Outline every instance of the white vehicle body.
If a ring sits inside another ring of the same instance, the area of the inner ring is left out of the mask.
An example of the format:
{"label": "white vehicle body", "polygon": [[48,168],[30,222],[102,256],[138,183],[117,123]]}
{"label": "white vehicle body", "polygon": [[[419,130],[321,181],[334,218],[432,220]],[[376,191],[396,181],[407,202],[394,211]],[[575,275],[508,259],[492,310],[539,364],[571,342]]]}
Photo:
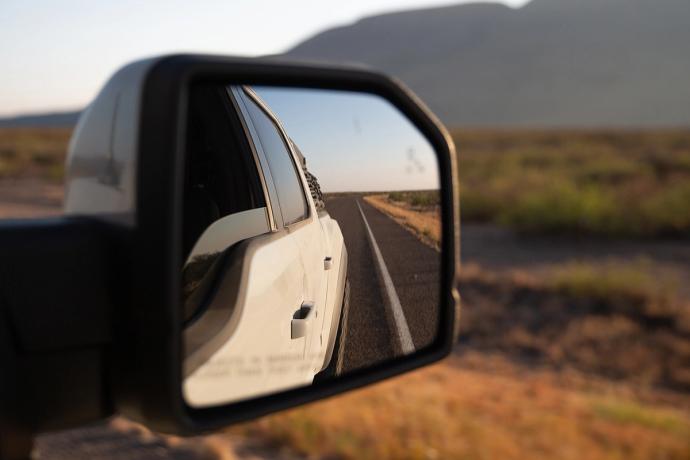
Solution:
{"label": "white vehicle body", "polygon": [[[316,209],[303,168],[295,167],[309,211],[301,221],[285,225],[280,216],[280,199],[256,130],[242,105],[254,100],[275,123],[294,165],[301,165],[301,160],[278,120],[249,88],[228,87],[228,95],[241,115],[261,179],[266,206],[224,216],[206,229],[187,258],[187,265],[202,254],[225,254],[230,248],[241,247],[241,255],[233,259],[232,267],[222,274],[203,312],[183,328],[184,394],[188,405],[204,407],[266,394],[312,383],[316,374],[326,369],[331,361],[339,327],[346,282],[347,253],[338,223],[323,210]],[[114,76],[82,116],[71,141],[67,167],[65,213],[73,215],[98,215],[131,226],[135,222],[137,162],[139,153],[137,117],[141,87],[151,61],[142,61],[126,67]]]}

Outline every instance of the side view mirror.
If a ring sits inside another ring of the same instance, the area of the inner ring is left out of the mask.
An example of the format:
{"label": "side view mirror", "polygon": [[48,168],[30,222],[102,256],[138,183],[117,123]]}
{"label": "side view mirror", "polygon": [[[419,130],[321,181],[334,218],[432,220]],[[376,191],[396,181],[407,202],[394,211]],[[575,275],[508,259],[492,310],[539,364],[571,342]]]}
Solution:
{"label": "side view mirror", "polygon": [[396,81],[368,70],[292,64],[272,60],[180,55],[135,62],[115,74],[81,117],[70,144],[66,182],[65,217],[53,220],[4,222],[0,226],[0,254],[6,275],[1,285],[3,342],[0,358],[3,423],[25,433],[77,424],[119,413],[164,432],[192,433],[211,429],[346,391],[437,361],[449,353],[455,337],[459,299],[455,282],[459,261],[458,193],[453,145],[443,127],[413,95]]}

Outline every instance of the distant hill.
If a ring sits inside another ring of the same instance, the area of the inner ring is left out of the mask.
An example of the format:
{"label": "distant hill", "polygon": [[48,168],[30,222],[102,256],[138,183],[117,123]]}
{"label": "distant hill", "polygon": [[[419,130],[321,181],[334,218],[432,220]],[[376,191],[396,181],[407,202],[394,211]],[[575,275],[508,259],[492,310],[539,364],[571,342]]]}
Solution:
{"label": "distant hill", "polygon": [[59,112],[39,114],[24,115],[20,116],[5,118],[0,118],[0,128],[15,127],[70,127],[75,125],[80,114],[80,111],[71,111],[69,112]]}
{"label": "distant hill", "polygon": [[[316,35],[285,53],[290,58],[338,62],[361,62],[395,75],[416,91],[447,124],[471,126],[631,126],[690,125],[690,0],[534,0],[518,10],[496,3],[477,3],[391,13],[365,18],[351,25],[330,29]],[[75,121],[77,113],[24,116],[0,122],[0,126],[36,124],[44,126]]]}
{"label": "distant hill", "polygon": [[548,125],[589,126],[690,125],[690,0],[534,0],[522,8],[513,9],[500,4],[468,4],[387,14],[362,19],[354,24],[324,31],[289,50],[285,55],[293,58],[339,62],[353,61],[365,63],[399,77],[421,96],[446,123],[452,125]]}

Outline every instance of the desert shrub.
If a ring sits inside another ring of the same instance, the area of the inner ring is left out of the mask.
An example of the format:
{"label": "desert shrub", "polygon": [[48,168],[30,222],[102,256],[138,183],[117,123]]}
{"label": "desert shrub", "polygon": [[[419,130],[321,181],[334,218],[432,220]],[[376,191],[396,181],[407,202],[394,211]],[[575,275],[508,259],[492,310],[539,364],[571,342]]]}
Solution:
{"label": "desert shrub", "polygon": [[688,197],[690,182],[690,130],[636,132],[630,131],[487,131],[454,131],[454,136],[460,148],[461,212],[465,222],[492,222],[525,232],[540,233],[576,233],[612,236],[652,237],[662,235],[685,236],[690,235],[690,201]]}
{"label": "desert shrub", "polygon": [[495,194],[486,193],[482,190],[461,186],[461,194],[462,198],[460,211],[462,221],[483,222],[488,222],[492,221],[502,207],[501,198]]}
{"label": "desert shrub", "polygon": [[440,204],[440,196],[438,192],[434,191],[426,191],[424,192],[415,192],[411,193],[410,199],[410,203],[414,206],[435,206]]}
{"label": "desert shrub", "polygon": [[517,195],[510,207],[503,207],[495,218],[496,222],[525,232],[587,232],[607,234],[615,232],[617,211],[615,201],[612,196],[600,187],[592,186],[582,189],[567,181],[553,183],[540,189],[532,189]]}
{"label": "desert shrub", "polygon": [[423,207],[430,207],[440,205],[440,196],[438,191],[434,190],[429,190],[425,191],[397,191],[388,193],[388,200],[407,203],[412,206]]}
{"label": "desert shrub", "polygon": [[690,236],[690,180],[674,183],[645,198],[640,204],[640,212],[645,229],[645,233],[652,233]]}
{"label": "desert shrub", "polygon": [[605,302],[625,301],[628,305],[651,306],[669,306],[677,295],[678,285],[677,280],[655,275],[650,262],[642,257],[635,262],[624,264],[613,262],[598,265],[581,262],[572,262],[555,268],[551,276],[549,283],[552,287],[570,297],[581,298],[589,298]]}
{"label": "desert shrub", "polygon": [[404,202],[405,200],[405,196],[404,192],[390,192],[388,195],[389,200],[394,201],[400,202]]}
{"label": "desert shrub", "polygon": [[619,423],[628,425],[636,425],[676,433],[683,433],[685,429],[683,421],[675,414],[644,407],[637,403],[632,401],[623,401],[612,398],[611,399],[600,401],[595,401],[593,404],[594,411],[600,417]]}

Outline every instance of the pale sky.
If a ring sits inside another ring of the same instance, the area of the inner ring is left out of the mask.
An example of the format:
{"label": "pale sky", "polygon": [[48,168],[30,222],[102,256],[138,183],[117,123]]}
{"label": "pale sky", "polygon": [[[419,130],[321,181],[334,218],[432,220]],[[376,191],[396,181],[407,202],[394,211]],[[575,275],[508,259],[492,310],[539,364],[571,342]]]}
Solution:
{"label": "pale sky", "polygon": [[[286,0],[271,2],[263,0],[120,0],[107,2],[100,0],[0,0],[0,60],[2,67],[0,74],[0,116],[28,113],[82,108],[93,98],[109,76],[121,66],[135,59],[173,52],[193,52],[247,56],[279,53],[320,31],[331,27],[350,23],[364,16],[390,11],[437,6],[449,2],[417,0],[342,0],[331,2],[323,0]],[[503,0],[514,8],[526,4],[528,0]],[[454,3],[468,3],[468,0],[460,0]]]}
{"label": "pale sky", "polygon": [[316,176],[324,192],[419,190],[439,189],[438,167],[433,147],[412,123],[386,100],[374,95],[341,91],[253,86],[253,88],[281,121],[286,132],[297,145],[307,161],[307,169]]}

